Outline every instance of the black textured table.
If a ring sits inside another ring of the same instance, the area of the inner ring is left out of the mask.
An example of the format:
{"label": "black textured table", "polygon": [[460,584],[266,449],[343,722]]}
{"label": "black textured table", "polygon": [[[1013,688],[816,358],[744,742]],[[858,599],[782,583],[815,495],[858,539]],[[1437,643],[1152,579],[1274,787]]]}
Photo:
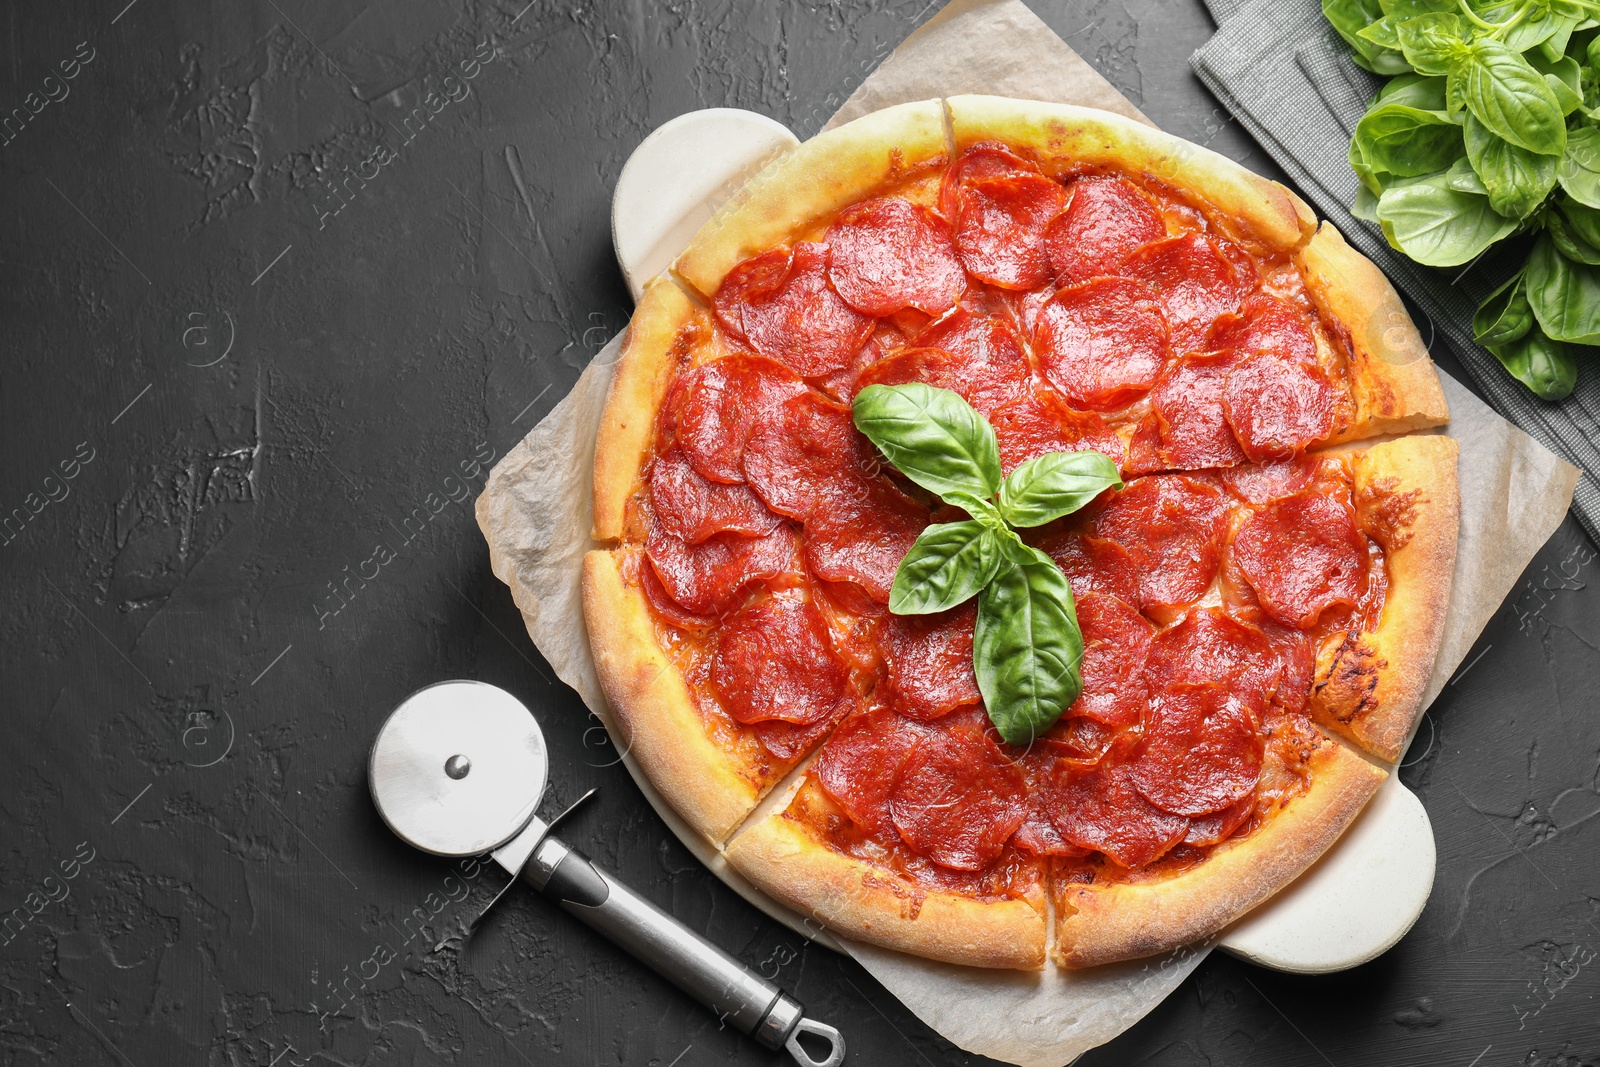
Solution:
{"label": "black textured table", "polygon": [[[770,922],[717,882],[663,829],[577,697],[549,677],[504,587],[492,577],[470,507],[486,472],[561,396],[630,310],[610,249],[609,193],[628,152],[658,123],[700,106],[744,106],[810,135],[883,56],[939,4],[634,4],[145,0],[57,3],[8,4],[0,166],[5,194],[0,439],[0,652],[6,751],[0,794],[0,1064],[112,1065],[753,1064],[776,1062],[531,892],[516,894],[468,947],[448,940],[493,880],[408,850],[381,825],[366,794],[365,752],[383,715],[411,689],[450,676],[478,677],[520,694],[539,714],[554,756],[552,804],[599,785],[601,796],[564,834],[676,915],[778,980],[848,1035],[854,1065],[982,1063],[942,1041],[852,964]],[[1340,976],[1286,977],[1216,954],[1141,1024],[1082,1063],[1562,1065],[1600,1064],[1600,605],[1594,549],[1569,520],[1542,551],[1429,715],[1402,778],[1424,798],[1438,836],[1438,882],[1416,930],[1381,960]],[[1043,18],[1159,124],[1271,174],[1270,164],[1190,75],[1185,59],[1212,29],[1198,4],[1038,3]]]}

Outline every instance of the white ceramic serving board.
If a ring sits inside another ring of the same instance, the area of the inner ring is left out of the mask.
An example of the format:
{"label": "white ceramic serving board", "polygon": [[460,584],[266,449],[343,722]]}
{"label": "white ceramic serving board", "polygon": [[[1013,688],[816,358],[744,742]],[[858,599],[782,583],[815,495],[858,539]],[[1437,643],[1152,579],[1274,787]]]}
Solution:
{"label": "white ceramic serving board", "polygon": [[[1417,920],[1431,891],[1435,868],[1435,846],[1429,818],[1418,798],[1391,775],[1353,825],[1323,858],[1289,887],[1236,923],[1218,943],[1223,949],[1262,966],[1293,973],[1329,973],[1370,961],[1397,943]],[[637,301],[644,283],[664,270],[713,212],[764,166],[800,142],[787,128],[767,117],[738,109],[716,108],[683,114],[658,128],[636,149],[620,173],[613,201],[612,228],[615,251],[629,290]],[[790,911],[744,884],[732,887],[779,921],[805,932]]]}

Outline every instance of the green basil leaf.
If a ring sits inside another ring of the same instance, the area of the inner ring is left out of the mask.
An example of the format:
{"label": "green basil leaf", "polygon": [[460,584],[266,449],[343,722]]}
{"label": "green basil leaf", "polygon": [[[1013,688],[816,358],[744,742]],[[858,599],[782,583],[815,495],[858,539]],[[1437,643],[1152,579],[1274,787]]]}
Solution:
{"label": "green basil leaf", "polygon": [[1374,197],[1382,192],[1385,184],[1382,176],[1386,174],[1373,167],[1366,157],[1361,138],[1357,136],[1352,138],[1348,151],[1348,158],[1351,166],[1361,183],[1361,191]]}
{"label": "green basil leaf", "polygon": [[1003,561],[994,531],[976,519],[965,521],[933,525],[924,529],[899,564],[891,586],[889,608],[895,614],[925,614],[947,610],[971,598],[992,580]]}
{"label": "green basil leaf", "polygon": [[1478,343],[1487,347],[1510,344],[1525,335],[1533,325],[1533,316],[1522,288],[1522,275],[1520,271],[1488,297],[1479,307],[1473,316],[1473,336]]}
{"label": "green basil leaf", "polygon": [[1469,43],[1450,66],[1449,80],[1467,109],[1491,131],[1513,144],[1533,152],[1554,155],[1562,153],[1567,139],[1564,117],[1551,89],[1539,72],[1517,52],[1498,41],[1482,37]]}
{"label": "green basil leaf", "polygon": [[1569,347],[1561,342],[1549,339],[1540,330],[1534,329],[1522,339],[1505,346],[1490,347],[1490,351],[1496,356],[1511,375],[1543,399],[1554,402],[1571,395],[1576,379],[1576,361]]}
{"label": "green basil leaf", "polygon": [[[1551,11],[1548,7],[1542,5],[1531,10],[1529,14],[1504,34],[1500,39],[1507,47],[1517,52],[1526,52],[1554,39],[1559,39],[1564,49],[1566,39],[1578,20]],[[1515,13],[1515,5],[1511,10]]]}
{"label": "green basil leaf", "polygon": [[1482,0],[1468,0],[1468,4],[1482,20],[1492,23],[1501,24],[1517,13],[1521,0],[1503,0],[1499,3],[1486,3]]}
{"label": "green basil leaf", "polygon": [[1533,213],[1556,185],[1558,157],[1537,154],[1511,144],[1490,131],[1469,113],[1464,124],[1466,155],[1484,184],[1491,207],[1499,214],[1520,220]]}
{"label": "green basil leaf", "polygon": [[1380,48],[1399,51],[1401,47],[1396,21],[1386,16],[1375,21],[1358,31],[1357,36],[1363,40]]}
{"label": "green basil leaf", "polygon": [[1364,0],[1322,0],[1322,9],[1325,18],[1342,39],[1356,52],[1357,61],[1371,69],[1371,60],[1367,53],[1380,51],[1377,47],[1358,36],[1359,32],[1373,21],[1381,17],[1383,13],[1376,3],[1371,3]]}
{"label": "green basil leaf", "polygon": [[1012,471],[1002,484],[999,494],[999,510],[1008,524],[1018,527],[1035,527],[1079,510],[1108,488],[1122,488],[1118,466],[1102,453],[1092,451],[1050,453],[1025,462]]}
{"label": "green basil leaf", "polygon": [[980,596],[974,643],[974,670],[989,716],[1003,739],[1012,744],[1026,744],[1047,730],[1077,698],[1081,689],[1079,666],[1083,652],[1083,638],[1075,617],[1075,606],[1067,579],[1049,557],[1033,548],[1031,563],[1005,565]]}
{"label": "green basil leaf", "polygon": [[1009,538],[1001,538],[1002,555],[1010,562],[1020,566],[1024,566],[1034,564],[1042,558],[1049,558],[1042,555],[1039,550],[1023,542],[1016,532],[1008,529]]}
{"label": "green basil leaf", "polygon": [[1379,198],[1377,213],[1392,244],[1418,263],[1431,266],[1456,266],[1469,262],[1491,245],[1515,231],[1518,223],[1495,212],[1487,197],[1455,191],[1445,184],[1444,174],[1389,187]]}
{"label": "green basil leaf", "polygon": [[1600,249],[1576,233],[1559,212],[1552,212],[1545,217],[1545,229],[1558,252],[1564,257],[1575,262],[1591,265],[1600,265]]}
{"label": "green basil leaf", "polygon": [[996,437],[990,424],[957,393],[920,383],[894,386],[870,385],[858,394],[853,405],[854,423],[899,471],[919,485],[940,496],[963,494],[985,500],[997,493],[1002,478]]}
{"label": "green basil leaf", "polygon": [[1401,52],[1385,49],[1376,49],[1366,64],[1367,68],[1374,73],[1385,76],[1391,76],[1412,73],[1412,68]]}
{"label": "green basil leaf", "polygon": [[1455,162],[1443,176],[1442,183],[1445,187],[1454,191],[1487,196],[1488,192],[1487,188],[1472,166],[1469,158],[1465,157]]}
{"label": "green basil leaf", "polygon": [[990,499],[981,499],[962,492],[953,492],[946,498],[947,502],[963,509],[974,519],[992,529],[999,530],[1005,529],[1005,524],[994,501]]}
{"label": "green basil leaf", "polygon": [[1422,176],[1447,168],[1464,153],[1462,127],[1455,124],[1446,112],[1423,110],[1405,105],[1387,102],[1366,113],[1358,123],[1352,143],[1359,141],[1364,161],[1372,168],[1403,177]]}
{"label": "green basil leaf", "polygon": [[1456,0],[1379,0],[1378,6],[1383,15],[1391,17],[1399,22],[1423,14],[1434,12],[1454,13],[1459,11]]}
{"label": "green basil leaf", "polygon": [[1589,41],[1586,50],[1587,65],[1593,70],[1600,70],[1600,36],[1597,36]]}
{"label": "green basil leaf", "polygon": [[1366,186],[1360,186],[1357,191],[1355,199],[1350,206],[1350,212],[1354,217],[1373,224],[1382,226],[1376,212],[1378,199]]}
{"label": "green basil leaf", "polygon": [[1557,30],[1534,49],[1525,53],[1535,64],[1540,57],[1552,63],[1564,58],[1571,36],[1578,26],[1576,20],[1568,19],[1562,22]]}
{"label": "green basil leaf", "polygon": [[1582,127],[1569,133],[1565,152],[1561,156],[1558,169],[1558,178],[1562,187],[1573,200],[1592,208],[1600,208],[1600,129],[1593,127]]}
{"label": "green basil leaf", "polygon": [[1533,52],[1528,57],[1535,69],[1541,72],[1555,95],[1564,115],[1569,115],[1583,105],[1581,67],[1576,60],[1559,54],[1553,59]]}
{"label": "green basil leaf", "polygon": [[1442,77],[1408,73],[1390,79],[1378,92],[1370,106],[1374,107],[1380,103],[1393,103],[1430,111],[1446,111],[1445,94],[1446,79]]}
{"label": "green basil leaf", "polygon": [[1600,269],[1573,262],[1560,255],[1548,235],[1544,234],[1536,241],[1525,268],[1524,290],[1536,319],[1545,336],[1553,340],[1582,344],[1600,344]]}
{"label": "green basil leaf", "polygon": [[1555,202],[1558,212],[1571,228],[1575,236],[1591,245],[1600,247],[1600,210],[1583,205],[1565,197],[1558,197]]}
{"label": "green basil leaf", "polygon": [[1434,12],[1395,22],[1392,28],[1393,36],[1408,63],[1419,73],[1431,75],[1446,75],[1466,49],[1465,26],[1459,15]]}

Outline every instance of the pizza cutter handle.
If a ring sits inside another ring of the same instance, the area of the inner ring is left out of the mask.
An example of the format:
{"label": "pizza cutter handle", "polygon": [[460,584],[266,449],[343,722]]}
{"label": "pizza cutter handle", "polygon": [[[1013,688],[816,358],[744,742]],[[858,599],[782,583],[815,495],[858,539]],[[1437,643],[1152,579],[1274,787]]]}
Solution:
{"label": "pizza cutter handle", "polygon": [[[523,877],[562,906],[718,1014],[719,1019],[750,1035],[769,1049],[786,1049],[803,1067],[837,1067],[844,1062],[845,1042],[838,1029],[806,1018],[800,1003],[594,865],[586,856],[548,835],[544,837],[523,869]],[[816,1060],[797,1040],[801,1033],[810,1034],[829,1045],[828,1056]]]}

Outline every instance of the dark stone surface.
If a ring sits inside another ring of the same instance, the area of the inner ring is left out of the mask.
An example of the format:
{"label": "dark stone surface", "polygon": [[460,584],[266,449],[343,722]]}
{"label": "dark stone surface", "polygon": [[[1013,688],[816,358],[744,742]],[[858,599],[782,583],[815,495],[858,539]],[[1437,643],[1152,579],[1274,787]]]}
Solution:
{"label": "dark stone surface", "polygon": [[[652,127],[688,109],[727,104],[766,112],[808,136],[935,3],[790,5],[487,3],[448,0],[44,3],[9,4],[1,109],[24,108],[0,144],[5,204],[0,514],[15,516],[0,545],[0,655],[7,761],[0,779],[0,907],[18,916],[0,937],[0,1064],[656,1064],[775,1062],[534,894],[517,894],[470,949],[429,944],[471,911],[462,881],[390,836],[367,799],[363,759],[380,719],[408,691],[446,676],[476,677],[507,687],[536,707],[555,757],[551,804],[603,788],[566,835],[651,898],[780,981],[850,1037],[853,1063],[978,1063],[934,1035],[852,963],[800,942],[725,890],[665,832],[574,695],[549,680],[505,589],[491,576],[469,504],[482,472],[548,410],[630,312],[608,241],[609,189],[631,149]],[[1569,521],[1540,555],[1431,714],[1405,778],[1424,798],[1438,832],[1439,874],[1432,900],[1414,932],[1381,960],[1343,976],[1287,977],[1216,955],[1147,1019],[1084,1063],[1578,1065],[1600,1062],[1599,606],[1592,547]],[[1197,4],[1040,3],[1045,19],[1163,126],[1269,172],[1270,164],[1191,77],[1185,59],[1211,30]],[[427,937],[405,924],[417,906],[436,913]]]}

